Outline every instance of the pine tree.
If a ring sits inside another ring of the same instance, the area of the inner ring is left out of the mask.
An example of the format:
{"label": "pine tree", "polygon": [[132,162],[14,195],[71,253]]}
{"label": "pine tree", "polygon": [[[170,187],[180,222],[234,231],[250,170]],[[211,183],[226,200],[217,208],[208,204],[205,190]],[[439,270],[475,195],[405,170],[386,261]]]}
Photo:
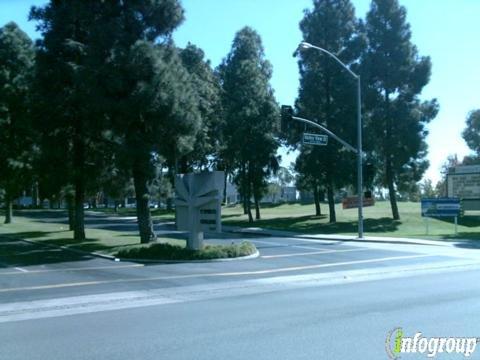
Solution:
{"label": "pine tree", "polygon": [[[221,114],[220,92],[221,90],[219,80],[212,69],[209,61],[204,60],[204,52],[199,48],[189,43],[186,48],[180,51],[180,56],[183,65],[191,76],[192,85],[196,95],[200,113],[202,120],[202,126],[196,135],[194,142],[190,141],[190,147],[193,145],[183,156],[179,156],[179,171],[185,173],[196,169],[203,170],[212,167],[216,158],[218,157],[219,148],[221,143],[221,134],[220,130],[222,121]],[[178,149],[177,153],[182,150]]]}
{"label": "pine tree", "polygon": [[[190,75],[183,66],[175,48],[167,45],[157,45],[152,42],[139,41],[126,50],[127,57],[121,60],[107,73],[112,82],[117,78],[120,82],[119,87],[109,87],[106,96],[113,101],[109,111],[114,133],[119,137],[121,144],[116,154],[127,167],[133,177],[137,204],[137,215],[141,240],[142,244],[155,238],[149,207],[150,194],[149,183],[155,179],[155,164],[157,156],[168,157],[178,149],[179,144],[186,144],[194,139],[201,126],[201,119],[196,95],[191,82]],[[112,99],[120,100],[122,105],[118,106]]]}
{"label": "pine tree", "polygon": [[[355,79],[332,58],[314,49],[299,50],[300,88],[296,104],[297,111],[300,116],[316,121],[325,126],[350,144],[355,144],[356,124],[356,92]],[[313,9],[305,11],[300,27],[305,41],[325,49],[337,55],[342,62],[351,66],[354,70],[364,44],[363,38],[358,34],[358,23],[355,17],[353,6],[349,0],[314,0]],[[335,191],[345,185],[355,183],[352,174],[355,167],[355,157],[350,153],[346,152],[342,145],[331,139],[327,146],[308,148],[310,145],[302,146],[301,150],[304,154],[297,162],[297,168],[302,169],[311,178],[322,179],[327,192],[329,207],[329,222],[336,222],[334,195]],[[312,186],[315,192],[319,192],[319,184]]]}
{"label": "pine tree", "polygon": [[368,38],[368,48],[363,61],[363,78],[368,87],[366,94],[367,116],[368,120],[365,133],[370,134],[371,148],[376,155],[377,162],[382,170],[383,180],[382,185],[388,188],[393,218],[396,220],[400,219],[396,197],[396,191],[412,182],[418,182],[428,166],[425,138],[428,133],[424,126],[437,115],[438,107],[436,100],[421,102],[418,97],[424,86],[429,82],[431,65],[429,57],[420,57],[415,46],[411,42],[411,31],[406,19],[406,9],[398,4],[398,0],[373,0],[366,21],[366,34]]}
{"label": "pine tree", "polygon": [[239,191],[244,199],[245,209],[249,217],[249,221],[253,221],[251,210],[250,199],[254,197],[256,208],[256,217],[261,218],[258,204],[261,197],[267,190],[266,178],[278,168],[278,160],[275,154],[279,144],[275,136],[279,114],[278,107],[269,83],[272,73],[271,65],[265,58],[260,36],[251,28],[245,27],[236,34],[231,50],[218,69],[223,89],[222,100],[225,122],[222,133],[225,144],[222,154],[222,161],[235,175],[235,181],[239,187]]}
{"label": "pine tree", "polygon": [[32,178],[31,167],[34,151],[29,110],[29,97],[32,81],[34,58],[34,49],[32,41],[15,23],[11,22],[0,28],[0,170],[0,186],[5,192],[4,200],[5,204],[5,223],[10,223],[12,219],[12,202],[19,194],[23,186],[31,185],[26,180]]}
{"label": "pine tree", "polygon": [[[52,1],[43,7],[32,7],[30,18],[38,22],[38,28],[44,37],[37,42],[37,55],[35,85],[35,123],[41,137],[42,153],[46,162],[56,160],[60,168],[60,173],[65,174],[63,183],[57,186],[73,184],[75,191],[75,200],[74,239],[81,241],[85,239],[84,211],[85,194],[90,182],[95,182],[97,173],[103,166],[97,160],[106,158],[100,152],[106,147],[101,133],[105,130],[104,116],[99,108],[98,79],[97,65],[101,60],[98,44],[103,33],[100,19],[105,5],[100,2],[88,2],[75,0],[68,2]],[[61,145],[62,154],[57,154]]]}
{"label": "pine tree", "polygon": [[466,122],[466,126],[463,132],[462,131],[462,136],[465,141],[471,150],[475,152],[477,157],[480,157],[480,110],[474,110],[469,113]]}

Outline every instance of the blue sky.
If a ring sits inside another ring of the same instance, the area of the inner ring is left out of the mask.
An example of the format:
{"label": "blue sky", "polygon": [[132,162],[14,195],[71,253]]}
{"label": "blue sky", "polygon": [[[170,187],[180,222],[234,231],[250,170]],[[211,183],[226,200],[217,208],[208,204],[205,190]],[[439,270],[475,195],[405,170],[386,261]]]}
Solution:
{"label": "blue sky", "polygon": [[[425,177],[437,182],[440,177],[440,167],[449,154],[458,154],[460,158],[470,152],[461,137],[467,115],[470,110],[480,107],[480,56],[478,18],[480,11],[480,0],[399,0],[406,7],[413,34],[412,39],[417,46],[420,54],[431,56],[433,65],[431,81],[422,94],[424,99],[437,98],[441,107],[439,115],[429,126],[430,134],[428,138],[430,167]],[[296,59],[291,56],[301,39],[298,23],[303,16],[303,10],[312,6],[312,0],[182,0],[182,4],[186,12],[186,19],[174,34],[175,41],[182,47],[190,41],[203,49],[214,66],[218,65],[222,59],[229,52],[235,32],[247,25],[256,29],[262,37],[267,59],[273,64],[273,74],[272,83],[278,102],[282,104],[292,104],[297,94],[298,82],[298,71]],[[34,24],[26,21],[30,6],[45,4],[44,0],[0,0],[0,26],[11,20],[16,22],[32,37],[36,37]],[[358,17],[364,17],[370,5],[370,0],[353,0]],[[287,155],[282,151],[285,166],[295,159],[295,154]]]}

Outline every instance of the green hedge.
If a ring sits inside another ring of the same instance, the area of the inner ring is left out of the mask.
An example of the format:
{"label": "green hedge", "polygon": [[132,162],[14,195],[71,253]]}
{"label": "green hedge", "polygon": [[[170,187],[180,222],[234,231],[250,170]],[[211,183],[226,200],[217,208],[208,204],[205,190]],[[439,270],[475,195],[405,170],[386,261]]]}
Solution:
{"label": "green hedge", "polygon": [[154,243],[147,246],[121,250],[114,255],[119,258],[134,259],[163,260],[204,260],[228,258],[232,258],[246,256],[254,254],[256,251],[256,247],[251,243],[247,241],[244,241],[239,244],[221,245],[207,245],[201,250],[196,251],[187,249],[181,246],[168,244]]}

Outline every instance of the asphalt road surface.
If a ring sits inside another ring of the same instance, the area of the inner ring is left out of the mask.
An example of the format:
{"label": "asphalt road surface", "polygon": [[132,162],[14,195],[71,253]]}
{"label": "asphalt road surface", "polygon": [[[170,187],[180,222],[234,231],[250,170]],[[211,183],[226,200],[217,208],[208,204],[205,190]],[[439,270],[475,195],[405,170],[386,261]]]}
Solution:
{"label": "asphalt road surface", "polygon": [[[385,343],[388,332],[401,326],[405,334],[413,336],[417,330],[428,336],[480,337],[479,312],[480,251],[475,248],[329,241],[309,239],[264,237],[250,239],[260,251],[260,257],[250,260],[206,263],[154,264],[147,265],[127,262],[115,262],[15,240],[0,239],[0,247],[18,256],[0,257],[0,359],[156,359],[387,359]],[[22,258],[33,254],[38,261],[26,266]],[[402,358],[428,358],[424,355],[402,354]],[[437,358],[464,358],[458,355],[443,354]],[[216,242],[229,242],[242,240],[223,238]],[[480,353],[474,353],[471,358],[480,358]]]}

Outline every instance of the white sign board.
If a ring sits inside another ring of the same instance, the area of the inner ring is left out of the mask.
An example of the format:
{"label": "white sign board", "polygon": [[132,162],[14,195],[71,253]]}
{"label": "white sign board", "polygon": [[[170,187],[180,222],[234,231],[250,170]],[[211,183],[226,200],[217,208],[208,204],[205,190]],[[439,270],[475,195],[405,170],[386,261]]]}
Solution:
{"label": "white sign board", "polygon": [[480,199],[480,166],[461,166],[450,169],[447,178],[447,191],[448,197],[456,197],[462,199]]}

